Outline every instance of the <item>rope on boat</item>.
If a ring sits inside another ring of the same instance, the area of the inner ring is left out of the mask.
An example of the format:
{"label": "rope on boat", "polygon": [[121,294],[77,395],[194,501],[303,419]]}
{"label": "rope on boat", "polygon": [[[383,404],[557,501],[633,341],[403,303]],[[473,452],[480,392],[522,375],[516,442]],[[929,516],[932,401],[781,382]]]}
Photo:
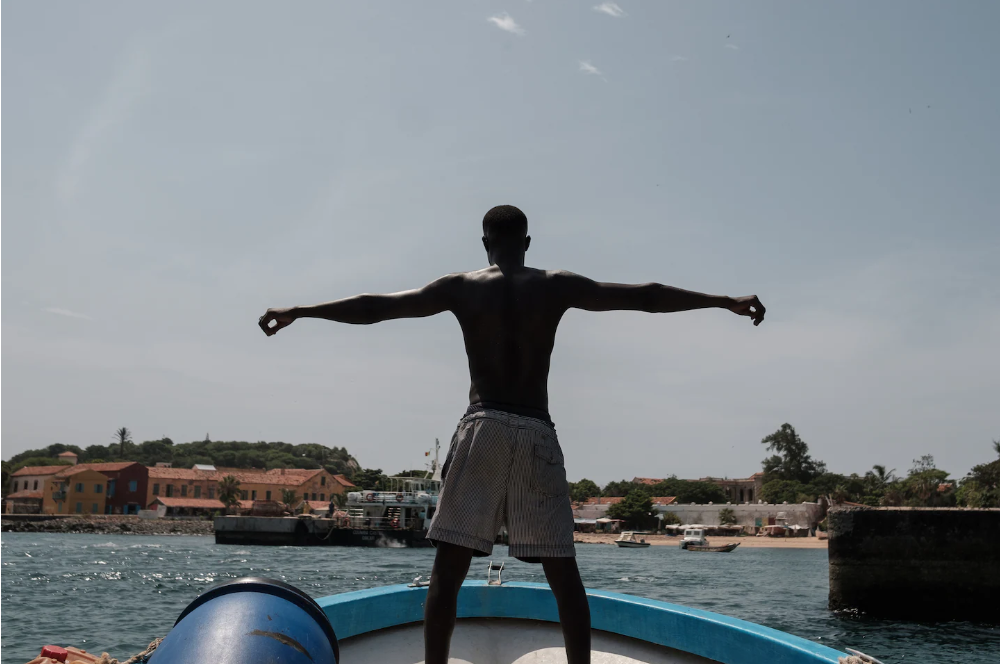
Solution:
{"label": "rope on boat", "polygon": [[[153,652],[163,639],[163,637],[159,637],[161,638],[155,639],[142,652],[127,659],[120,664],[145,664],[153,654]],[[117,660],[112,660],[106,664],[117,664]],[[99,662],[96,664],[104,664],[104,662]]]}
{"label": "rope on boat", "polygon": [[847,647],[848,656],[838,658],[838,664],[882,664],[880,661],[870,656],[853,649]]}

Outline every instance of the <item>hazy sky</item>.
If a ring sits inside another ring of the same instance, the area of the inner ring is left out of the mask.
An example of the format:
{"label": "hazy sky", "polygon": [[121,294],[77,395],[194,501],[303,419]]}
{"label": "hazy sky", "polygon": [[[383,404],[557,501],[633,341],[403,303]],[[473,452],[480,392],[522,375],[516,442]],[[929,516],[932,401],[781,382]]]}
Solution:
{"label": "hazy sky", "polygon": [[2,363],[2,456],[51,443],[108,444],[115,428],[127,425],[137,440],[275,440],[345,445],[363,464],[393,472],[422,464],[436,436],[445,449],[467,402],[468,376],[459,327],[451,315],[357,327],[305,319],[269,339],[255,325],[266,308],[417,287],[445,273],[484,267],[480,219],[494,204],[517,204],[529,217],[529,266],[569,269],[605,281],[660,282],[710,293],[759,295],[769,310],[762,326],[720,310],[665,315],[569,312],[559,331],[550,380],[550,408],[566,454],[569,478],[746,476],[760,469],[762,437],[789,421],[832,471],[862,472],[876,462],[904,471],[923,453],[957,476],[994,456],[989,441],[1000,436],[1000,267],[1000,100],[997,2],[680,3],[507,1],[443,3],[73,3],[3,2],[2,31]]}

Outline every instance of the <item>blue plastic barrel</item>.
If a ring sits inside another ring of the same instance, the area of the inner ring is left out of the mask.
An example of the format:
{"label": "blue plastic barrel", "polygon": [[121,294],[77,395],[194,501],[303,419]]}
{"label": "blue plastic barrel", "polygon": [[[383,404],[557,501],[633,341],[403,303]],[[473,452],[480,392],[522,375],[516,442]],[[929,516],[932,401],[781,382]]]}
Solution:
{"label": "blue plastic barrel", "polygon": [[339,657],[338,643],[333,629],[320,606],[305,593],[283,582],[259,577],[251,577],[236,580],[212,588],[198,597],[181,613],[172,629],[152,654],[148,664],[193,664],[202,662],[216,664],[260,664],[278,662],[285,664],[337,664]]}

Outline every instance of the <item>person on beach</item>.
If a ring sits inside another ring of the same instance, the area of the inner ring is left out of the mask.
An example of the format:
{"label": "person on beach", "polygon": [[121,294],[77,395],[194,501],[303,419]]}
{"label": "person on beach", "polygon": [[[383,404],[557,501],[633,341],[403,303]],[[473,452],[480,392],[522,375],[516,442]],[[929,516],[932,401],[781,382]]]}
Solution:
{"label": "person on beach", "polygon": [[755,327],[764,319],[765,309],[756,295],[735,298],[697,293],[655,283],[635,284],[602,283],[567,271],[526,267],[524,257],[530,245],[526,216],[516,206],[504,205],[489,209],[483,220],[483,242],[490,266],[481,270],[446,275],[418,289],[383,295],[364,294],[323,304],[268,309],[258,324],[269,337],[301,318],[318,318],[344,323],[365,325],[400,318],[421,318],[449,311],[457,318],[463,333],[471,380],[468,409],[459,422],[443,467],[439,502],[427,535],[437,548],[425,605],[425,664],[446,664],[456,617],[457,597],[473,556],[488,556],[502,525],[507,527],[510,555],[527,562],[540,563],[556,600],[569,664],[590,663],[590,611],[574,555],[574,525],[563,456],[548,410],[547,382],[557,326],[568,308],[590,311],[628,310],[662,313],[717,307],[751,318]]}

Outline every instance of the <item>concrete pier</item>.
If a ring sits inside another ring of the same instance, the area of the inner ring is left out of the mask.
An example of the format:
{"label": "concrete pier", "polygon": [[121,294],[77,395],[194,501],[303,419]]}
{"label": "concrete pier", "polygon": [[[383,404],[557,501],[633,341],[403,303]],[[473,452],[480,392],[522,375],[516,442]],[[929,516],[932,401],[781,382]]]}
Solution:
{"label": "concrete pier", "polygon": [[383,528],[363,528],[339,527],[333,520],[321,518],[233,516],[218,516],[213,520],[216,544],[299,546],[352,546],[398,548],[411,548],[430,547],[431,543],[425,537],[426,531]]}
{"label": "concrete pier", "polygon": [[872,616],[912,620],[971,620],[1000,624],[1000,509],[928,508],[879,508],[833,507],[829,513],[829,605],[831,609],[856,609]]}

